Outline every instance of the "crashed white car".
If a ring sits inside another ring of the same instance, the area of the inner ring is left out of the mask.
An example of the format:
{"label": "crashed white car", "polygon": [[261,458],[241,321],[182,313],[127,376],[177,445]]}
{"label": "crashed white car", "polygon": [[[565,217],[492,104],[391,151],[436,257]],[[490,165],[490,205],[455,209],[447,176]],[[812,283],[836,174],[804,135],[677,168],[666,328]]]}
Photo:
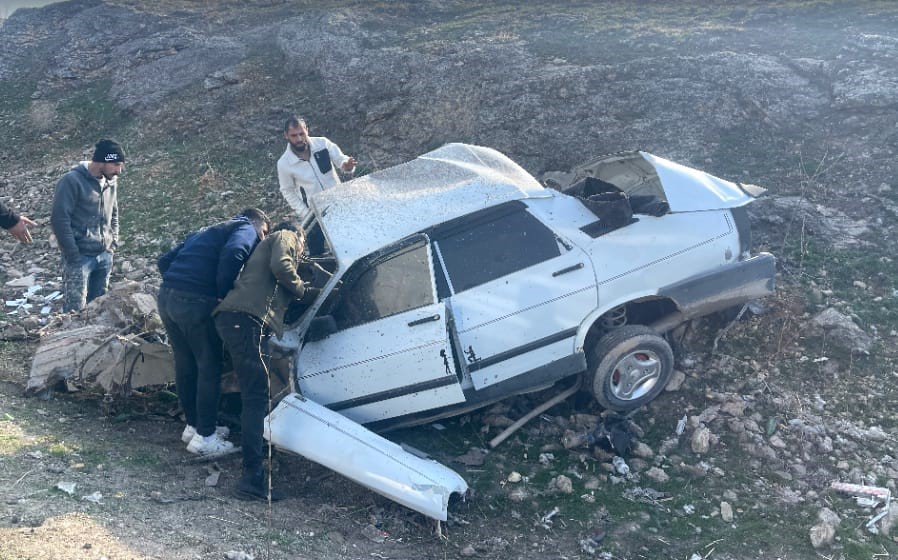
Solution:
{"label": "crashed white car", "polygon": [[[311,259],[325,269],[322,294],[279,343],[295,350],[294,394],[282,401],[269,417],[267,434],[276,445],[304,454],[328,455],[326,441],[307,442],[312,425],[298,428],[301,416],[326,424],[346,420],[378,429],[425,422],[468,411],[516,394],[540,390],[570,376],[581,376],[601,406],[623,412],[647,404],[661,392],[673,372],[674,355],[663,333],[689,320],[773,293],[775,258],[768,253],[751,254],[747,205],[764,189],[723,180],[644,152],[614,154],[580,166],[555,188],[545,187],[519,166],[495,149],[452,143],[403,164],[364,176],[313,196],[314,219],[307,227]],[[364,484],[384,493],[377,474]]]}

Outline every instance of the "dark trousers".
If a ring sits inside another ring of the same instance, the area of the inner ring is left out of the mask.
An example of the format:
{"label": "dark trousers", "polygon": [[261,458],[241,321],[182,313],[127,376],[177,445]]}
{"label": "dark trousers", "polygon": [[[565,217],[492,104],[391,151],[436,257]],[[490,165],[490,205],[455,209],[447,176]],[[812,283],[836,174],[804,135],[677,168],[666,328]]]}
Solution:
{"label": "dark trousers", "polygon": [[215,432],[221,388],[223,348],[222,343],[217,334],[211,314],[218,302],[215,298],[162,287],[158,299],[158,310],[168,336],[175,360],[175,379],[178,396],[188,424],[195,427],[200,436],[209,436]]}
{"label": "dark trousers", "polygon": [[263,422],[269,410],[269,383],[266,352],[264,352],[270,334],[258,319],[246,313],[222,312],[215,316],[216,328],[230,355],[240,384],[242,405],[241,420],[241,443],[243,455],[244,474],[256,474],[261,473],[264,459]]}

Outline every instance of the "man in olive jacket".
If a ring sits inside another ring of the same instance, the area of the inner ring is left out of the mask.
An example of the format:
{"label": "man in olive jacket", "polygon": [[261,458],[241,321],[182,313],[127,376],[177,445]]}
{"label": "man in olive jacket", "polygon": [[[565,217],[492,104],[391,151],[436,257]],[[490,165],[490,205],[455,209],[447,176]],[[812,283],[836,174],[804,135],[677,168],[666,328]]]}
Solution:
{"label": "man in olive jacket", "polygon": [[313,300],[319,290],[303,282],[296,269],[304,247],[304,238],[290,223],[282,223],[275,227],[267,238],[259,244],[244,267],[233,288],[214,311],[216,328],[230,355],[240,384],[242,404],[241,421],[243,460],[243,474],[236,487],[236,496],[243,499],[269,499],[273,502],[284,498],[283,494],[270,489],[266,481],[263,464],[263,422],[270,403],[268,368],[262,353],[272,333],[281,334],[283,330],[283,317],[290,303],[297,299]]}

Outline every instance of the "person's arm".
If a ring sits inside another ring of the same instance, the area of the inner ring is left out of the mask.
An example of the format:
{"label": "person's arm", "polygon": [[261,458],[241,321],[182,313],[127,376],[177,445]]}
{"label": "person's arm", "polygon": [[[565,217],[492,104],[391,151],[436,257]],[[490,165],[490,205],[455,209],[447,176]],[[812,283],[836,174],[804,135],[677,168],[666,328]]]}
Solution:
{"label": "person's arm", "polygon": [[290,207],[296,212],[301,215],[308,211],[308,207],[303,201],[299,185],[296,185],[293,175],[289,171],[286,164],[279,160],[277,166],[278,176],[280,191]]}
{"label": "person's arm", "polygon": [[32,236],[27,226],[36,226],[36,223],[25,216],[21,215],[18,222],[13,227],[9,228],[10,234],[23,243],[32,243]]}
{"label": "person's arm", "polygon": [[303,246],[296,234],[288,231],[276,232],[276,239],[272,240],[271,258],[269,263],[270,269],[280,285],[287,289],[297,298],[301,298],[305,292],[305,286],[297,271],[297,261]]}
{"label": "person's arm", "polygon": [[51,226],[64,259],[69,262],[75,262],[81,255],[75,240],[71,225],[71,216],[76,204],[75,187],[65,176],[57,183],[51,216]]}
{"label": "person's arm", "polygon": [[357,161],[352,157],[344,154],[338,145],[325,138],[327,148],[331,158],[332,162],[344,172],[351,173],[355,168]]}
{"label": "person's arm", "polygon": [[0,226],[8,230],[12,236],[23,243],[31,243],[32,239],[28,226],[36,226],[37,224],[24,215],[20,215],[0,201]]}
{"label": "person's arm", "polygon": [[258,240],[258,234],[252,224],[247,222],[238,226],[232,231],[221,252],[219,259],[216,279],[217,297],[223,299],[232,288],[239,273],[255,247]]}

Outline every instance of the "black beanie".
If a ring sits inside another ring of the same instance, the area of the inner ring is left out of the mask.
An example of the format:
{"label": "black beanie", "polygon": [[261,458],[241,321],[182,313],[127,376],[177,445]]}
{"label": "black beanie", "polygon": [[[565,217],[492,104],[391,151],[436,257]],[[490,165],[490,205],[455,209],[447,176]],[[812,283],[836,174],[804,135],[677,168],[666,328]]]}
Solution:
{"label": "black beanie", "polygon": [[109,139],[102,139],[97,142],[95,151],[92,158],[92,162],[105,163],[124,163],[125,159],[125,154],[121,147],[116,141]]}

